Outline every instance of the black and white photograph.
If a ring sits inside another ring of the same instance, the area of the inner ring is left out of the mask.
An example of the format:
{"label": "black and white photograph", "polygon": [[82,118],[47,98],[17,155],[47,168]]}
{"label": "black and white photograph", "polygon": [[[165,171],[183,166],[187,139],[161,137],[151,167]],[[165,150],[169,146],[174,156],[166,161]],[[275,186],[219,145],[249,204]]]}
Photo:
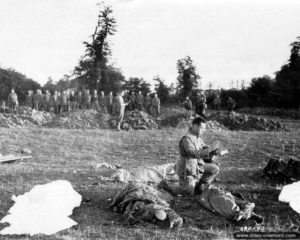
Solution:
{"label": "black and white photograph", "polygon": [[0,0],[0,239],[55,240],[128,240],[178,240],[201,239],[209,240],[260,239],[300,239],[300,0]]}

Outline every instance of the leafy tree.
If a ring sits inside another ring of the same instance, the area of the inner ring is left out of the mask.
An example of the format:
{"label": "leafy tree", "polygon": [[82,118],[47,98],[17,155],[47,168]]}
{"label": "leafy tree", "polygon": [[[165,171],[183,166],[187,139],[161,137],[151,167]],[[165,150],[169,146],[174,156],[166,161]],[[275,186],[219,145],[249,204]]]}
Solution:
{"label": "leafy tree", "polygon": [[132,77],[128,79],[130,80],[125,81],[125,85],[124,83],[123,88],[124,90],[128,90],[130,93],[133,92],[136,94],[140,91],[141,91],[143,95],[144,95],[151,92],[150,88],[150,84],[144,81],[143,78]]}
{"label": "leafy tree", "polygon": [[280,107],[285,107],[289,108],[293,107],[300,108],[300,37],[297,37],[296,41],[290,44],[291,48],[291,52],[288,64],[283,65],[280,70],[281,71],[276,72],[275,87],[278,94],[278,103]]}
{"label": "leafy tree", "polygon": [[196,67],[193,62],[191,58],[188,56],[183,59],[179,59],[177,62],[178,75],[177,80],[177,91],[181,98],[191,95],[193,91],[197,90],[198,86],[198,81],[201,77],[196,73]]}
{"label": "leafy tree", "polygon": [[48,81],[44,84],[43,88],[46,90],[49,90],[53,95],[54,91],[60,91],[62,90],[59,85],[55,83],[53,79],[50,77],[48,77]]}
{"label": "leafy tree", "polygon": [[270,76],[265,75],[265,76],[257,78],[253,78],[249,88],[247,92],[252,103],[252,105],[259,106],[269,106],[273,104],[274,80],[269,77]]}
{"label": "leafy tree", "polygon": [[39,88],[41,88],[40,84],[20,73],[11,68],[6,69],[4,68],[0,68],[0,99],[6,101],[10,91],[11,91],[11,88],[14,88],[16,93],[17,93],[19,101],[21,104],[25,101],[26,95],[28,90],[34,90],[34,91]]}
{"label": "leafy tree", "polygon": [[86,49],[86,54],[81,58],[77,67],[76,66],[74,72],[79,78],[79,82],[82,86],[87,87],[93,89],[102,90],[106,92],[120,87],[122,82],[124,78],[120,71],[108,65],[108,59],[111,54],[111,50],[109,44],[108,37],[115,34],[116,30],[116,21],[112,14],[113,12],[111,8],[102,4],[97,4],[100,8],[98,16],[98,20],[97,25],[94,32],[91,37],[92,37],[92,42],[84,42]]}

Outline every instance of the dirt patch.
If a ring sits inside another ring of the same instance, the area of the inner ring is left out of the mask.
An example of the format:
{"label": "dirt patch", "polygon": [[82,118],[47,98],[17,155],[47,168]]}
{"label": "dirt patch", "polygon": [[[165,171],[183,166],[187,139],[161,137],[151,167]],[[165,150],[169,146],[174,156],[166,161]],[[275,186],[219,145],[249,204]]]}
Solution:
{"label": "dirt patch", "polygon": [[261,117],[247,115],[245,114],[240,114],[233,112],[229,113],[220,111],[211,113],[209,114],[208,119],[217,121],[218,122],[222,124],[230,130],[256,131],[288,131],[288,129],[278,121]]}
{"label": "dirt patch", "polygon": [[[159,127],[158,123],[148,114],[142,111],[128,111],[130,112],[125,112],[124,118],[121,127],[121,129],[126,130],[141,130],[154,129],[158,129]],[[113,128],[117,128],[117,122],[116,118],[112,118],[109,122],[110,122],[110,126]]]}
{"label": "dirt patch", "polygon": [[108,122],[109,116],[98,112],[95,110],[77,110],[79,111],[72,112],[68,112],[60,114],[55,116],[52,121],[47,123],[42,126],[46,127],[63,128],[70,129],[92,129],[99,128],[104,129],[109,128],[109,126]]}

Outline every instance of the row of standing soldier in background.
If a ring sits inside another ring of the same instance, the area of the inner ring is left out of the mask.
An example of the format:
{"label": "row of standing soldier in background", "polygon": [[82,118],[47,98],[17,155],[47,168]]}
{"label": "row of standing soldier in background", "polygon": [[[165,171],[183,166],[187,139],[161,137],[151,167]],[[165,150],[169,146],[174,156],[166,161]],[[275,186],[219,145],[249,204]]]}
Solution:
{"label": "row of standing soldier in background", "polygon": [[[200,91],[197,95],[196,101],[194,105],[195,105],[195,113],[199,115],[199,116],[206,117],[205,114],[207,107],[207,100],[205,95],[203,91]],[[188,95],[182,104],[183,107],[190,111],[194,110],[193,109],[193,104],[190,98],[189,99]],[[221,104],[221,99],[219,94],[217,94],[214,99],[213,102],[213,108],[216,110],[220,110]],[[234,99],[230,97],[229,97],[226,102],[227,108],[230,111],[234,111],[232,110],[236,107],[236,103]]]}
{"label": "row of standing soldier in background", "polygon": [[[29,90],[25,101],[25,105],[39,111],[43,110],[44,111],[53,112],[56,114],[69,111],[85,109],[93,109],[104,113],[115,114],[118,107],[116,98],[111,91],[106,96],[102,90],[99,95],[96,89],[91,94],[89,88],[82,91],[75,92],[74,90],[60,92],[56,90],[52,96],[48,89],[43,93],[39,88],[35,93],[31,90]],[[160,99],[158,98],[156,93],[151,97],[148,92],[145,96],[140,93],[136,94],[133,92],[130,95],[126,93],[123,97],[125,102],[128,102],[126,109],[132,111],[136,110],[141,111],[145,111],[150,114],[157,116],[160,112]],[[8,107],[15,111],[19,104],[17,95],[13,88],[8,97]]]}

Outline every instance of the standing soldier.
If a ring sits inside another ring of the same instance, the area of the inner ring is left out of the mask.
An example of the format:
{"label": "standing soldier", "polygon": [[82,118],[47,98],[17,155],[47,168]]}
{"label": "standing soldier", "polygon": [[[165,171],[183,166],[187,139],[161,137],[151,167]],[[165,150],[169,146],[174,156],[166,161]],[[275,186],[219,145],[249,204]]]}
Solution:
{"label": "standing soldier", "polygon": [[215,110],[219,110],[220,109],[221,101],[219,94],[217,94],[214,99],[213,103],[214,107]]}
{"label": "standing soldier", "polygon": [[227,101],[227,105],[229,112],[233,111],[236,106],[236,103],[234,99],[230,97],[229,97]]}
{"label": "standing soldier", "polygon": [[123,100],[124,93],[122,90],[116,97],[116,114],[118,115],[117,122],[117,130],[120,131],[121,129],[121,125],[123,120],[125,108],[128,103],[124,103],[124,98]]}
{"label": "standing soldier", "polygon": [[151,99],[151,95],[150,97],[149,93],[147,93],[144,100],[144,107],[146,112],[149,113],[150,113]]}
{"label": "standing soldier", "polygon": [[100,94],[99,99],[100,109],[102,113],[107,114],[106,103],[106,99],[105,95],[103,91],[101,91],[101,96]]}
{"label": "standing soldier", "polygon": [[92,109],[93,109],[99,112],[100,110],[99,103],[99,99],[98,95],[97,90],[94,90],[92,95],[91,98],[91,105]]}
{"label": "standing soldier", "polygon": [[182,104],[183,107],[188,110],[190,117],[192,116],[192,102],[188,96],[187,96],[185,100]]}
{"label": "standing soldier", "polygon": [[10,93],[8,97],[8,104],[9,108],[13,110],[13,111],[17,111],[16,110],[18,106],[18,97],[16,93],[15,92],[14,88],[12,88]]}
{"label": "standing soldier", "polygon": [[58,94],[58,105],[59,103],[58,108],[58,112],[59,114],[62,113],[63,108],[62,103],[62,95],[60,91],[56,94]]}
{"label": "standing soldier", "polygon": [[155,92],[154,96],[151,101],[151,106],[153,110],[153,114],[157,117],[159,115],[160,111],[160,99],[158,98],[156,93]]}
{"label": "standing soldier", "polygon": [[61,112],[67,112],[68,110],[68,96],[66,91],[64,89],[61,96]]}
{"label": "standing soldier", "polygon": [[206,97],[203,91],[201,90],[199,95],[198,96],[196,101],[195,112],[197,114],[200,116],[205,117],[205,111],[207,107],[206,101]]}
{"label": "standing soldier", "polygon": [[29,108],[33,108],[33,91],[32,90],[28,90],[28,94],[26,96],[25,102],[26,106],[31,107]]}
{"label": "standing soldier", "polygon": [[53,102],[54,112],[55,114],[59,114],[60,110],[59,108],[60,102],[59,95],[58,97],[58,93],[59,92],[55,91],[53,97]]}
{"label": "standing soldier", "polygon": [[41,100],[39,95],[39,91],[41,90],[37,89],[35,94],[33,94],[33,105],[35,110],[38,111],[40,108],[40,104],[41,104],[40,100]]}
{"label": "standing soldier", "polygon": [[44,102],[44,98],[42,92],[42,91],[40,88],[38,91],[38,96],[39,106],[39,110],[42,111],[43,109]]}
{"label": "standing soldier", "polygon": [[80,90],[76,96],[76,105],[77,103],[76,108],[81,110],[82,108],[83,110],[83,98],[82,93]]}
{"label": "standing soldier", "polygon": [[43,110],[50,112],[49,111],[51,106],[52,98],[50,93],[47,89],[46,92],[43,97]]}
{"label": "standing soldier", "polygon": [[143,94],[142,96],[141,91],[139,91],[137,96],[136,97],[136,106],[138,111],[142,111],[144,99]]}
{"label": "standing soldier", "polygon": [[72,90],[69,97],[70,106],[70,110],[74,111],[76,107],[76,99],[75,92],[76,91]]}
{"label": "standing soldier", "polygon": [[111,91],[110,91],[108,96],[107,97],[106,103],[107,109],[109,114],[112,114],[113,112],[113,105],[114,97]]}
{"label": "standing soldier", "polygon": [[136,103],[135,105],[136,97],[133,91],[132,91],[130,96],[129,99],[130,104],[129,107],[131,111],[134,111],[136,108]]}
{"label": "standing soldier", "polygon": [[91,99],[90,90],[88,89],[85,90],[84,99],[84,109],[90,109],[91,101]]}

